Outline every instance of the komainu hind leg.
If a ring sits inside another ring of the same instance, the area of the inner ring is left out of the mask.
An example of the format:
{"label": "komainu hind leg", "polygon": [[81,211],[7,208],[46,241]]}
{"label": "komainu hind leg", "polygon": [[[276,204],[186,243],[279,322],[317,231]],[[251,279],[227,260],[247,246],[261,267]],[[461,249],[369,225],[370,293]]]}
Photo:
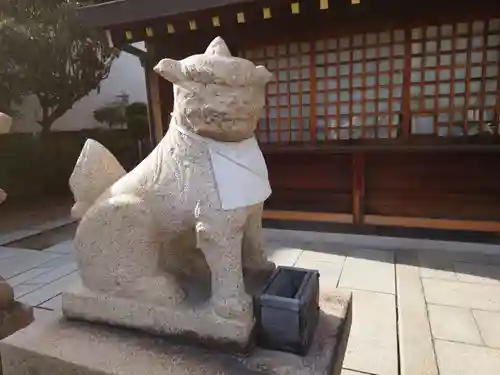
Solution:
{"label": "komainu hind leg", "polygon": [[157,304],[176,304],[184,300],[184,293],[177,285],[174,278],[161,272],[159,265],[159,252],[161,248],[156,237],[156,226],[149,210],[141,199],[130,195],[123,195],[108,199],[91,208],[83,218],[78,228],[74,242],[81,275],[83,283],[88,289]]}

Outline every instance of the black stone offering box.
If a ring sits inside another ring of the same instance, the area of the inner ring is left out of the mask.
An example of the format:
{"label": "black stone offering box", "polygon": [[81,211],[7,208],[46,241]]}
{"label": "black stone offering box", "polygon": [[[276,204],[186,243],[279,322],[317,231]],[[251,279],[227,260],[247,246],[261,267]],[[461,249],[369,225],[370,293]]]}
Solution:
{"label": "black stone offering box", "polygon": [[273,273],[265,285],[261,295],[256,296],[254,304],[257,323],[257,344],[264,348],[295,353],[301,355],[306,355],[310,345],[317,325],[319,312],[319,272],[315,270],[279,266]]}

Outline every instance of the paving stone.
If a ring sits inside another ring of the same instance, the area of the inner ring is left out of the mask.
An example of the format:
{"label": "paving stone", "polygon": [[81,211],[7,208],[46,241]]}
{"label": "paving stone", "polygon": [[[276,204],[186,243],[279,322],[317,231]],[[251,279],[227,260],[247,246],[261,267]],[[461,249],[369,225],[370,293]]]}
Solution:
{"label": "paving stone", "polygon": [[301,256],[295,264],[296,267],[317,270],[320,272],[320,276],[319,280],[320,284],[320,290],[324,291],[336,288],[342,271],[343,263],[335,263],[317,262],[309,260],[310,259],[304,260]]}
{"label": "paving stone", "polygon": [[75,259],[74,255],[64,255],[53,253],[47,253],[49,254],[53,254],[55,257],[55,259],[49,261],[43,264],[43,267],[46,268],[48,267],[53,269],[61,266],[69,264],[75,261],[74,259]]}
{"label": "paving stone", "polygon": [[296,248],[290,248],[284,247],[280,245],[276,245],[272,246],[267,246],[266,250],[269,260],[274,261],[277,265],[288,266],[293,266],[301,254],[303,250]]}
{"label": "paving stone", "polygon": [[5,247],[0,246],[0,260],[5,261],[6,259],[11,257],[18,256],[21,254],[26,254],[26,255],[30,254],[33,250],[19,248]]}
{"label": "paving stone", "polygon": [[8,283],[13,287],[26,282],[40,275],[51,271],[52,269],[53,268],[38,267],[33,269],[32,269],[22,273],[12,278],[8,279]]}
{"label": "paving stone", "polygon": [[454,271],[453,263],[448,256],[444,256],[443,254],[430,254],[426,252],[418,254],[418,258],[420,269],[420,276],[423,278],[431,278],[456,281],[457,277]]}
{"label": "paving stone", "polygon": [[500,286],[487,285],[483,284],[477,284],[431,279],[422,279],[426,299],[428,303],[476,309],[481,310],[500,311]]}
{"label": "paving stone", "polygon": [[0,275],[6,279],[9,279],[20,274],[29,270],[43,265],[61,256],[60,254],[50,253],[44,253],[40,251],[34,251],[30,254],[28,256],[24,255],[16,257],[10,257],[0,263]]}
{"label": "paving stone", "polygon": [[62,310],[62,294],[60,294],[56,296],[47,301],[40,305],[41,308],[44,308],[56,311],[58,311]]}
{"label": "paving stone", "polygon": [[360,372],[347,369],[342,369],[341,374],[339,375],[376,375],[374,374],[364,372]]}
{"label": "paving stone", "polygon": [[480,345],[482,344],[481,336],[475,322],[471,311],[468,309],[446,306],[434,305],[428,305],[428,309],[432,332],[434,338]]}
{"label": "paving stone", "polygon": [[59,317],[62,316],[62,311],[56,311],[40,308],[35,307],[33,310],[35,321],[50,321],[54,320],[55,317]]}
{"label": "paving stone", "polygon": [[389,375],[398,375],[398,359],[395,296],[388,294],[360,291],[355,291],[353,294],[353,319],[345,356],[343,363],[343,367],[356,371],[378,374]]}
{"label": "paving stone", "polygon": [[18,299],[19,301],[32,306],[38,306],[61,293],[65,290],[72,284],[79,280],[79,274],[76,272],[74,272],[40,288]]}
{"label": "paving stone", "polygon": [[34,227],[34,229],[39,231],[41,232],[50,230],[74,223],[77,220],[68,215],[67,217],[65,217],[53,220],[47,221]]}
{"label": "paving stone", "polygon": [[19,230],[0,235],[0,246],[8,244],[22,239],[28,237],[41,233],[41,230],[35,229],[22,229],[24,230]]}
{"label": "paving stone", "polygon": [[395,282],[394,253],[376,250],[367,250],[365,251],[353,251],[346,259],[340,280],[339,287],[347,289],[361,290],[395,294]]}
{"label": "paving stone", "polygon": [[36,290],[44,286],[46,284],[22,284],[18,285],[13,288],[16,300],[23,296]]}
{"label": "paving stone", "polygon": [[79,268],[75,262],[71,262],[55,268],[28,281],[30,283],[42,283],[44,284],[49,283],[71,273],[77,270]]}
{"label": "paving stone", "polygon": [[473,310],[473,314],[476,322],[478,326],[482,337],[486,345],[490,347],[500,349],[500,313],[489,312],[487,311]]}
{"label": "paving stone", "polygon": [[327,254],[331,254],[341,256],[346,256],[347,253],[354,250],[359,248],[354,246],[350,246],[343,243],[335,243],[323,241],[311,241],[310,242],[306,242],[302,245],[300,247],[304,250],[315,252],[319,252]]}
{"label": "paving stone", "polygon": [[69,254],[73,252],[73,241],[71,240],[69,241],[65,241],[51,247],[47,248],[42,251],[46,252],[52,252],[64,254]]}
{"label": "paving stone", "polygon": [[[480,248],[481,244],[472,243],[466,244],[467,243],[449,242],[452,246],[451,250],[443,251],[434,251],[426,252],[426,255],[437,256],[443,259],[446,259],[451,262],[463,262],[483,264],[488,264],[489,259],[491,254],[488,254],[475,250]],[[469,250],[463,251],[455,251],[456,248],[460,247],[461,243],[463,245],[470,246]],[[499,245],[494,245],[489,249],[498,254],[498,249],[500,249]],[[471,249],[475,249],[472,252]]]}
{"label": "paving stone", "polygon": [[450,342],[441,340],[435,340],[435,347],[440,371],[440,375],[495,375],[500,373],[500,351],[495,349],[467,344]]}
{"label": "paving stone", "polygon": [[20,248],[6,247],[0,247],[0,259],[1,259],[5,260],[6,258],[17,257],[28,257],[32,255],[33,254],[39,253],[41,252],[35,250],[29,249]]}
{"label": "paving stone", "polygon": [[485,265],[479,264],[460,262],[455,262],[454,265],[457,276],[459,281],[483,284],[496,285],[500,285],[500,266]]}
{"label": "paving stone", "polygon": [[301,254],[296,263],[320,262],[328,263],[343,264],[346,258],[346,255],[333,254],[325,252],[312,251],[305,250]]}
{"label": "paving stone", "polygon": [[427,315],[426,305],[416,259],[413,254],[407,253],[397,253],[396,277],[398,296],[398,319],[399,335],[400,357],[400,367],[401,375],[438,375],[438,369],[436,361],[430,327]]}

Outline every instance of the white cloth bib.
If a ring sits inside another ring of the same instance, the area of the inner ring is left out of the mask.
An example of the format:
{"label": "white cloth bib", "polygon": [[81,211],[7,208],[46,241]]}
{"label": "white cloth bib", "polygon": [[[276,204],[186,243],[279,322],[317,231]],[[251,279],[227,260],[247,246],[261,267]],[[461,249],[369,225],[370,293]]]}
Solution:
{"label": "white cloth bib", "polygon": [[241,142],[221,142],[202,137],[178,126],[175,126],[180,132],[188,136],[204,143],[208,146],[218,192],[223,210],[230,210],[253,205],[264,202],[272,193],[268,177],[267,167],[262,153],[254,136]]}

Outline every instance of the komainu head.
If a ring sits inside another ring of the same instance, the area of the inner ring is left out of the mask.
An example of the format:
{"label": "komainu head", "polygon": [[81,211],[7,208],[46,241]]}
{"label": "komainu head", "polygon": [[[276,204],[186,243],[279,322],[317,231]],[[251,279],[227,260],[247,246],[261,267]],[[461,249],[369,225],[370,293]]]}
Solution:
{"label": "komainu head", "polygon": [[173,120],[179,125],[202,136],[221,141],[241,141],[252,136],[265,103],[265,85],[272,79],[272,75],[264,66],[256,66],[250,61],[232,56],[226,44],[222,38],[218,37],[210,43],[205,53],[191,56],[179,61],[166,58],[160,61],[154,69],[160,75],[174,84],[174,103]]}

